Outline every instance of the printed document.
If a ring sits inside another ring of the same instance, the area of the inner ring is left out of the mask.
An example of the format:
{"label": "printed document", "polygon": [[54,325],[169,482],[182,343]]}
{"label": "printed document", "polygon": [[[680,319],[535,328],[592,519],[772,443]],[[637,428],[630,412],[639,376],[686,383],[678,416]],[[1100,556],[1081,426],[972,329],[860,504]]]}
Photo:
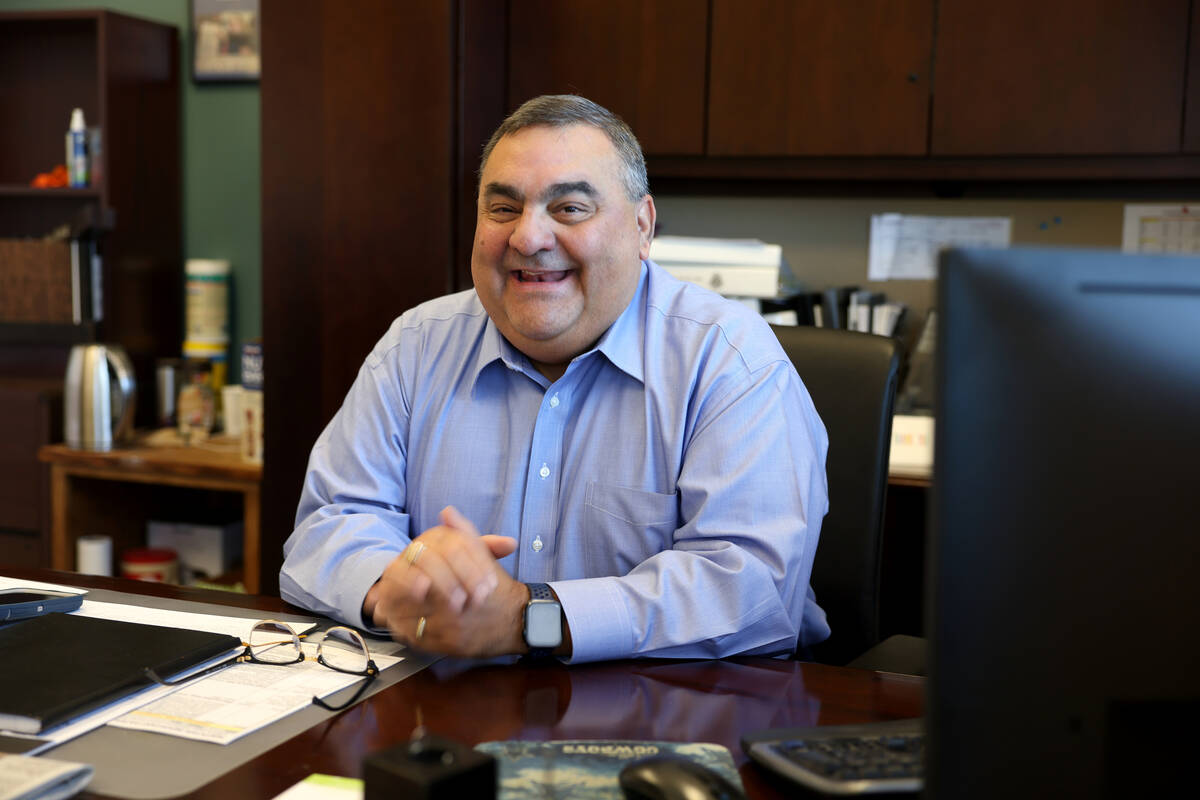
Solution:
{"label": "printed document", "polygon": [[[160,733],[219,744],[226,744],[310,705],[314,696],[324,699],[335,692],[363,681],[366,677],[337,672],[312,660],[299,663],[280,665],[239,663],[183,686],[171,695],[144,705],[109,723],[116,727]],[[398,663],[402,658],[371,654],[380,671]],[[316,646],[305,643],[305,655],[315,658]]]}
{"label": "printed document", "polygon": [[942,248],[950,246],[1003,248],[1011,244],[1011,219],[996,217],[938,217],[906,215],[890,213],[871,216],[868,279],[872,281],[883,281],[897,279],[937,279],[937,257]]}
{"label": "printed document", "polygon": [[1124,221],[1122,247],[1123,252],[1170,253],[1200,253],[1200,205],[1161,205],[1129,204],[1124,207]]}
{"label": "printed document", "polygon": [[0,755],[0,800],[65,800],[78,792],[91,780],[94,770],[90,765],[19,755]]}

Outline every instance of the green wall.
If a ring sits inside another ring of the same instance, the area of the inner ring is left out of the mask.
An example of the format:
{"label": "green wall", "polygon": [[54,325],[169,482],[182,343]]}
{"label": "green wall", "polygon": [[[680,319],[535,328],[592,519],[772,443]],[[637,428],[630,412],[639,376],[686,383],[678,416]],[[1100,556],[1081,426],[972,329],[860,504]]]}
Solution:
{"label": "green wall", "polygon": [[240,380],[240,343],[261,335],[261,225],[259,84],[255,83],[205,85],[192,82],[189,0],[0,0],[0,11],[103,8],[172,25],[179,30],[180,49],[183,209],[183,258],[222,258],[231,261],[233,274],[230,382]]}

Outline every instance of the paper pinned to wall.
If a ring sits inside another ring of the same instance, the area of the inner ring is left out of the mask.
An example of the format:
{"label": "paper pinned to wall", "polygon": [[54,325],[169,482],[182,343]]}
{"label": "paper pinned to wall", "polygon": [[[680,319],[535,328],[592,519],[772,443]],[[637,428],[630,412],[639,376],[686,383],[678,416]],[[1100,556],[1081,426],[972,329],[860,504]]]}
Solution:
{"label": "paper pinned to wall", "polygon": [[1132,204],[1124,206],[1124,218],[1122,251],[1129,252],[1200,253],[1200,203],[1196,204],[1168,205]]}
{"label": "paper pinned to wall", "polygon": [[871,216],[868,279],[874,281],[905,279],[937,279],[937,253],[945,246],[989,247],[1002,248],[1011,243],[1011,219],[1002,217],[941,217],[906,215],[889,213]]}

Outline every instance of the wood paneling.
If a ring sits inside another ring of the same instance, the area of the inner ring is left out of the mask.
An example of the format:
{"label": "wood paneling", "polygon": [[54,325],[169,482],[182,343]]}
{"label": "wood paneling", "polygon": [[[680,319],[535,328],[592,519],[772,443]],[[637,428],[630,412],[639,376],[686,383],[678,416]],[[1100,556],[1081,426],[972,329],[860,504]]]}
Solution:
{"label": "wood paneling", "polygon": [[926,151],[930,61],[932,49],[932,0],[863,0],[838,4],[816,0],[713,0],[710,82],[708,154],[715,156],[925,155]]}
{"label": "wood paneling", "polygon": [[1200,153],[1200,14],[1194,4],[1191,20],[1185,103],[1183,150],[1188,153]]}
{"label": "wood paneling", "polygon": [[584,0],[566,3],[553,0],[510,0],[508,66],[508,111],[535,95],[563,93],[579,93],[620,115],[636,133],[646,153],[658,154],[699,154],[703,152],[707,10],[705,4],[691,0]]}
{"label": "wood paneling", "polygon": [[376,0],[346,4],[335,0],[267,1],[263,2],[262,153],[263,193],[263,312],[265,457],[263,487],[263,590],[275,591],[282,543],[291,532],[309,451],[324,425],[337,410],[368,352],[395,317],[413,305],[446,292],[452,286],[455,207],[455,78],[456,4],[450,0],[405,4]]}
{"label": "wood paneling", "polygon": [[942,0],[939,4],[935,86],[932,121],[932,151],[934,155],[1110,155],[1179,153],[1190,0],[1011,0],[1001,3],[979,3],[972,0]]}
{"label": "wood paneling", "polygon": [[454,260],[455,290],[471,288],[470,261],[477,215],[477,188],[479,161],[483,147],[505,115],[506,99],[506,72],[503,68],[507,54],[507,20],[505,4],[494,0],[459,0],[459,52],[457,111],[458,123],[456,247]]}

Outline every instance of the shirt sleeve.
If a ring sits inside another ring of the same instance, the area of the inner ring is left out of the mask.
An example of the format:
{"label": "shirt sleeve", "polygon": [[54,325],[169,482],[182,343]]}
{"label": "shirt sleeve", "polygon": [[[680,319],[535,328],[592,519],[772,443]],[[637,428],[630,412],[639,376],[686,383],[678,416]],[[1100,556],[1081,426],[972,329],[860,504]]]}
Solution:
{"label": "shirt sleeve", "polygon": [[389,564],[410,542],[410,525],[406,502],[405,466],[408,416],[399,381],[386,379],[392,365],[374,353],[366,361],[341,408],[317,440],[311,454],[297,512],[295,529],[284,545],[284,562],[279,576],[282,599],[355,626],[369,626],[360,613],[367,592]]}
{"label": "shirt sleeve", "polygon": [[698,399],[702,409],[687,448],[678,482],[681,521],[670,549],[651,556],[623,576],[552,582],[571,629],[574,662],[636,656],[683,658],[716,658],[737,654],[777,654],[824,640],[830,632],[823,612],[816,604],[809,582],[821,521],[828,507],[825,467],[827,434],[791,362],[775,361],[750,374],[735,387]]}

